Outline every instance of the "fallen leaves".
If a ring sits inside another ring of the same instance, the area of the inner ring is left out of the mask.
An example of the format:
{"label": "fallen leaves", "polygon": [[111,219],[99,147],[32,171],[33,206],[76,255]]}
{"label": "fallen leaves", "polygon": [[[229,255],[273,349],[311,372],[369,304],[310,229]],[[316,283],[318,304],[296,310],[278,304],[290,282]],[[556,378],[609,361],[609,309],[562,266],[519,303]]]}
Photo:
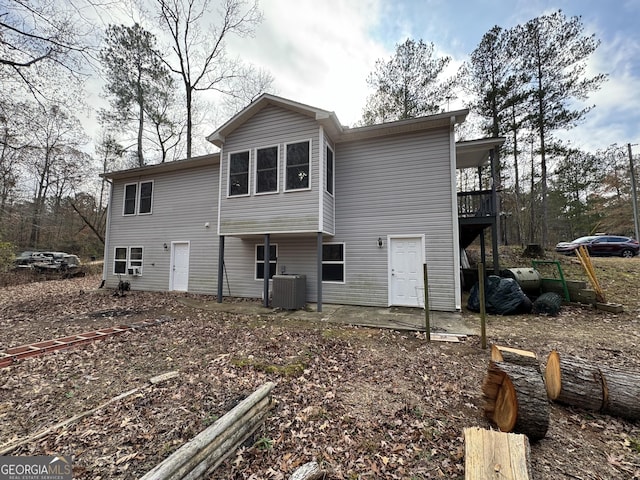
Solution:
{"label": "fallen leaves", "polygon": [[[331,479],[380,478],[393,479],[464,478],[463,428],[472,425],[488,426],[479,411],[479,386],[489,358],[473,337],[463,344],[426,344],[424,335],[311,323],[297,323],[271,314],[257,317],[192,309],[179,302],[182,294],[132,292],[122,299],[94,289],[100,279],[88,277],[0,291],[0,340],[8,346],[126,323],[166,316],[175,320],[75,349],[31,359],[2,370],[0,378],[0,439],[14,441],[89,409],[136,387],[142,390],[22,448],[16,454],[29,455],[56,452],[74,454],[74,478],[136,479],[225,413],[266,380],[275,381],[276,408],[255,435],[211,475],[210,479],[285,479],[298,467],[313,460],[332,468]],[[640,478],[638,460],[639,427],[625,421],[553,407],[550,435],[531,449],[536,478],[557,478],[557,471],[587,478]],[[541,334],[534,336],[531,319],[493,318],[489,332],[504,343],[523,344],[542,353],[556,339],[548,331],[551,325],[540,325]],[[584,330],[587,320],[583,311],[569,310],[554,320],[565,334],[562,339],[569,349],[584,350],[584,344],[570,343],[573,330]],[[629,351],[619,335],[608,341],[606,355],[626,355],[625,362],[640,365],[636,350]],[[608,317],[607,329],[615,332],[638,328],[638,320]],[[158,384],[149,384],[149,378],[176,371]],[[582,470],[596,472],[591,476],[579,474]]]}

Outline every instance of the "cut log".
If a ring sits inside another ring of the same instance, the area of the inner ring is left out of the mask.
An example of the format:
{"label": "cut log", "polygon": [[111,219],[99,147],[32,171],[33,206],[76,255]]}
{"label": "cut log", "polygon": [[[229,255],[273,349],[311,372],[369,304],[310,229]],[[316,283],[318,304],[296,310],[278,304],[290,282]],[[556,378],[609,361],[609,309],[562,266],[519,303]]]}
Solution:
{"label": "cut log", "polygon": [[465,479],[472,480],[486,479],[515,480],[528,480],[532,478],[531,471],[529,441],[525,435],[492,431],[475,427],[464,429],[465,449]]}
{"label": "cut log", "polygon": [[505,362],[534,368],[540,371],[540,367],[539,362],[535,353],[530,351],[512,348],[510,347],[496,345],[494,344],[491,348],[491,360],[495,362]]}
{"label": "cut log", "polygon": [[635,421],[640,419],[640,374],[632,374],[607,368],[602,370],[604,383],[604,399],[603,412],[608,414]]}
{"label": "cut log", "polygon": [[539,371],[531,367],[511,364],[503,362],[498,363],[491,361],[482,388],[485,400],[485,414],[489,420],[496,424],[501,431],[521,433],[527,435],[530,441],[534,442],[544,438],[548,429],[549,421],[549,405],[543,380]]}
{"label": "cut log", "polygon": [[571,358],[564,356],[560,357],[559,353],[554,350],[549,354],[544,374],[546,387],[548,396],[552,401],[593,411],[601,411],[604,402],[601,372],[597,366],[575,357]]}
{"label": "cut log", "polygon": [[546,387],[549,398],[557,402],[591,411],[601,412],[631,420],[640,420],[640,373],[631,373],[605,366],[596,365],[589,361],[575,357],[562,356],[556,351],[552,351],[549,355],[545,372]]}

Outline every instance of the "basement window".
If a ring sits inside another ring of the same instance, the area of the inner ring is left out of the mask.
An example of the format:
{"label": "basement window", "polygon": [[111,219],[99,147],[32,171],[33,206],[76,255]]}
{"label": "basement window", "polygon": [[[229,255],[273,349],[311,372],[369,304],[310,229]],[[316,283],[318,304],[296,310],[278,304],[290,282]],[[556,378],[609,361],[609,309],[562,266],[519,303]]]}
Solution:
{"label": "basement window", "polygon": [[322,248],[322,282],[344,283],[345,279],[345,243],[325,243]]}
{"label": "basement window", "polygon": [[[255,280],[264,280],[264,271],[265,249],[265,245],[256,245],[255,276]],[[277,255],[278,251],[277,244],[271,244],[269,250],[270,254],[269,267],[269,280],[276,274],[277,262]]]}

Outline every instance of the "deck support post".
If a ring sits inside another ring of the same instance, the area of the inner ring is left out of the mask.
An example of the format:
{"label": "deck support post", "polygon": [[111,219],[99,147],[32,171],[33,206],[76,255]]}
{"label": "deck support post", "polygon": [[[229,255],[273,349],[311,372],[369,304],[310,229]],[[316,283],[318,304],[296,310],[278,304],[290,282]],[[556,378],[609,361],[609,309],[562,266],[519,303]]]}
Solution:
{"label": "deck support post", "polygon": [[270,234],[265,234],[264,241],[264,264],[263,303],[263,307],[269,307],[269,290],[270,268]]}

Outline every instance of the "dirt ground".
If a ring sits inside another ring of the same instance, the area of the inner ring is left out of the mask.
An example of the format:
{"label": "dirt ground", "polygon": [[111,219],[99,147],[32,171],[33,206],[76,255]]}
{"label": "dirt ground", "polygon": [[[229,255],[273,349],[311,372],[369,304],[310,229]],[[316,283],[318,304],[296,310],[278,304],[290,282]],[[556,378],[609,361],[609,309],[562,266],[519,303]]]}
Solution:
{"label": "dirt ground", "polygon": [[[137,479],[267,381],[274,381],[276,406],[257,434],[213,473],[212,479],[286,479],[301,464],[315,459],[334,471],[330,479],[386,478],[391,479],[464,478],[464,427],[491,427],[483,415],[481,387],[490,355],[475,336],[460,344],[427,342],[423,334],[295,321],[275,314],[256,316],[196,309],[181,302],[188,294],[132,292],[121,298],[98,288],[99,276],[0,288],[0,349],[142,320],[163,320],[160,324],[79,347],[25,360],[0,370],[0,449],[99,405],[136,387],[138,391],[85,417],[28,442],[5,454],[15,455],[61,454],[74,456],[74,479]],[[640,258],[628,260],[600,259],[593,261],[611,300],[625,304],[625,313],[614,314],[576,306],[565,306],[558,317],[528,315],[488,317],[488,342],[535,351],[543,362],[552,349],[626,371],[640,372]],[[532,470],[535,479],[640,479],[640,423],[553,404],[547,437],[531,446]],[[152,377],[176,369],[180,376],[153,386],[147,381]],[[575,265],[565,260],[570,275]]]}

